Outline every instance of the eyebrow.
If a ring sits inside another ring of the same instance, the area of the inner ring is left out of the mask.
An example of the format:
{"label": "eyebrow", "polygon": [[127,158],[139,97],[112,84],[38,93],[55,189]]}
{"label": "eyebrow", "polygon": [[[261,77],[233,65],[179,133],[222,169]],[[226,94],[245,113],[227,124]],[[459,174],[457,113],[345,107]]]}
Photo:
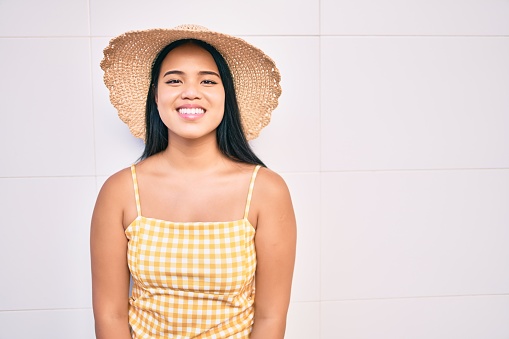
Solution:
{"label": "eyebrow", "polygon": [[[178,70],[171,70],[166,72],[165,72],[163,76],[164,77],[168,75],[175,74],[179,75],[183,75],[186,74],[182,71]],[[220,78],[220,75],[217,73],[213,71],[201,71],[197,73],[200,75],[212,75],[216,76]]]}

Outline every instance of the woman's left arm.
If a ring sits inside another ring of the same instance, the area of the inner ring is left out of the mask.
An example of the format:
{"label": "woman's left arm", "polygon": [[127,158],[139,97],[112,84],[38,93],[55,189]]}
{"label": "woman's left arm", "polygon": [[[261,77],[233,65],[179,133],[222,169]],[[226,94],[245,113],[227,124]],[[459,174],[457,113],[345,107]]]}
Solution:
{"label": "woman's left arm", "polygon": [[257,181],[254,194],[258,193],[257,200],[258,219],[257,217],[255,242],[257,257],[257,265],[255,281],[256,286],[254,323],[250,339],[283,339],[285,334],[287,313],[289,306],[296,248],[296,222],[290,194],[286,184],[280,176],[268,169],[261,169]]}

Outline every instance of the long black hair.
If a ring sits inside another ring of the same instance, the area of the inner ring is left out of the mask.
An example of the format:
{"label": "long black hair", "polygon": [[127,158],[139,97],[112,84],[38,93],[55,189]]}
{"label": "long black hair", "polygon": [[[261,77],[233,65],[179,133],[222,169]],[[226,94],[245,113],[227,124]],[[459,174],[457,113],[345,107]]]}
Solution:
{"label": "long black hair", "polygon": [[211,54],[217,66],[224,87],[225,95],[225,100],[224,115],[222,120],[216,130],[217,141],[219,149],[223,154],[234,161],[265,166],[265,165],[255,154],[252,150],[248,142],[242,129],[240,114],[232,76],[228,65],[223,57],[214,47],[207,43],[200,40],[192,39],[182,39],[171,43],[162,49],[156,57],[152,67],[151,76],[151,80],[146,102],[146,123],[145,148],[140,160],[145,159],[166,149],[168,145],[168,129],[161,119],[157,107],[155,97],[161,66],[163,61],[169,52],[177,47],[190,43],[195,44],[203,48]]}

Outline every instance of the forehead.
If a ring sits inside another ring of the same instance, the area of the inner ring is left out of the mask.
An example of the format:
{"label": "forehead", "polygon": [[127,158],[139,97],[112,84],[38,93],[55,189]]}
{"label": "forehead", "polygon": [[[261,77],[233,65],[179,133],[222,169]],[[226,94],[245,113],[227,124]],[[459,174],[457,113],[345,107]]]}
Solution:
{"label": "forehead", "polygon": [[186,68],[204,70],[206,69],[216,71],[218,70],[217,66],[211,54],[202,47],[192,43],[187,43],[177,47],[169,52],[164,59],[162,65],[161,70],[171,68]]}

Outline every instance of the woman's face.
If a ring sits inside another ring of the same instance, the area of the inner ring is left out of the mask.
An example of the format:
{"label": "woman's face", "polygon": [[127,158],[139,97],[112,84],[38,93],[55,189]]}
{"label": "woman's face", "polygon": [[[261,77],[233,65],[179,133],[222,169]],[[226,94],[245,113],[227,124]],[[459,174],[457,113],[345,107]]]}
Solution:
{"label": "woman's face", "polygon": [[204,49],[194,44],[186,44],[171,50],[162,62],[157,86],[156,97],[157,106],[161,119],[168,128],[170,141],[174,138],[196,139],[208,136],[215,138],[215,130],[223,119],[225,102],[225,96],[224,87],[216,64],[211,54]]}

